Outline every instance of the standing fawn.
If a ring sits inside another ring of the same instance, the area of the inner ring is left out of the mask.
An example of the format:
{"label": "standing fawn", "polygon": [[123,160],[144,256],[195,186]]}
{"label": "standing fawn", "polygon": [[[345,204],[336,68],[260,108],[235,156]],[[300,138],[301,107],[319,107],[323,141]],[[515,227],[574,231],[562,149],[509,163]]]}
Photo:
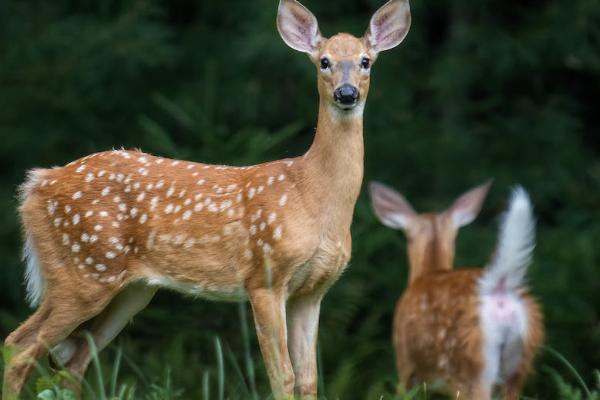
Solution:
{"label": "standing fawn", "polygon": [[538,305],[528,293],[524,283],[524,279],[534,245],[534,220],[528,194],[521,188],[514,189],[508,210],[502,220],[496,253],[485,269],[477,268],[453,270],[455,243],[458,228],[471,222],[478,214],[489,187],[489,183],[475,188],[459,197],[450,208],[441,213],[417,214],[403,197],[392,189],[379,183],[370,183],[370,192],[375,213],[383,224],[392,228],[403,229],[407,237],[410,272],[408,287],[397,304],[393,329],[393,339],[400,382],[405,388],[419,382],[443,383],[455,399],[489,399],[497,388],[504,399],[517,399],[532,365],[534,356],[543,341],[542,316]]}
{"label": "standing fawn", "polygon": [[309,150],[301,157],[245,167],[227,167],[161,158],[139,152],[118,150],[92,154],[60,168],[32,170],[21,190],[21,214],[25,239],[27,295],[32,305],[40,304],[35,313],[5,340],[16,351],[5,368],[3,399],[17,399],[35,360],[52,351],[53,357],[76,376],[82,378],[90,361],[90,350],[76,330],[88,330],[101,350],[121,331],[131,317],[146,306],[160,286],[219,301],[248,299],[252,307],[257,334],[274,395],[276,399],[293,397],[316,398],[317,389],[316,368],[316,343],[320,303],[325,293],[346,267],[351,253],[350,224],[363,176],[363,111],[369,87],[370,69],[379,52],[397,46],[409,31],[410,15],[408,0],[391,0],[374,14],[364,37],[358,38],[344,32],[327,39],[320,35],[317,21],[311,12],[295,0],[280,0],[276,25],[282,38],[291,48],[307,53],[317,69],[320,104],[315,138]]}

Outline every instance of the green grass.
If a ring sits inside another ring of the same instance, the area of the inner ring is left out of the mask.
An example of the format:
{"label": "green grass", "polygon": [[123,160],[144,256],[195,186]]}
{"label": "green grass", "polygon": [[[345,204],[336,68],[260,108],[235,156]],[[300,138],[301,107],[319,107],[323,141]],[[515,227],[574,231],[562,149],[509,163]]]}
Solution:
{"label": "green grass", "polygon": [[[87,337],[92,353],[92,363],[86,379],[82,384],[84,399],[97,400],[157,400],[196,399],[209,400],[241,399],[264,400],[271,399],[263,365],[253,355],[253,337],[250,333],[246,306],[240,305],[239,312],[243,353],[235,352],[218,336],[213,336],[210,354],[205,354],[206,362],[199,368],[192,353],[187,352],[181,340],[175,339],[168,348],[154,349],[160,351],[146,352],[132,343],[122,342],[99,354],[92,340]],[[542,379],[546,386],[545,392],[554,394],[552,398],[570,400],[600,400],[600,371],[593,371],[594,381],[592,388],[571,363],[559,352],[549,347],[543,347],[543,358],[555,360],[557,364],[539,366],[538,380]],[[59,400],[71,400],[75,398],[73,392],[62,388],[62,384],[74,379],[63,371],[54,374],[42,361],[36,365],[36,376],[32,378],[24,393],[24,399]],[[431,387],[424,385],[407,390],[398,387],[389,377],[395,375],[395,371],[382,371],[378,380],[370,383],[365,399],[382,400],[423,400],[440,398],[432,393]],[[339,365],[335,371],[329,371],[329,381],[322,376],[321,353],[319,349],[319,380],[320,398],[333,400],[349,398],[348,390],[359,371],[356,365],[346,362]],[[529,395],[521,397],[528,400],[547,398]],[[189,375],[193,379],[183,379]]]}

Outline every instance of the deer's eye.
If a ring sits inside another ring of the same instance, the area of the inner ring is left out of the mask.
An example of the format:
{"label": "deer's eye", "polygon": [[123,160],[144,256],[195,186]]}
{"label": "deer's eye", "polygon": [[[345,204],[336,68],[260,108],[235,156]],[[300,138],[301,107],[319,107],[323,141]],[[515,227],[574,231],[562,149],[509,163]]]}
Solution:
{"label": "deer's eye", "polygon": [[360,64],[362,68],[367,69],[370,67],[370,59],[366,57],[363,57]]}
{"label": "deer's eye", "polygon": [[324,70],[329,69],[331,65],[329,59],[325,57],[320,60],[320,66],[322,70]]}

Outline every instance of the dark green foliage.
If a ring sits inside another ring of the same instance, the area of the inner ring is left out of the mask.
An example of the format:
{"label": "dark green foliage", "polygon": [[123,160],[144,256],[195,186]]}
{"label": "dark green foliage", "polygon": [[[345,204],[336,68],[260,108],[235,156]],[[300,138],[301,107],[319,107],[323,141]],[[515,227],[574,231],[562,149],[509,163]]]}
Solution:
{"label": "dark green foliage", "polygon": [[[464,190],[494,176],[494,186],[479,219],[458,236],[457,265],[483,265],[491,255],[496,237],[496,223],[511,185],[522,183],[531,193],[540,225],[535,260],[529,275],[533,293],[541,300],[546,318],[547,344],[570,360],[590,387],[594,387],[592,370],[600,365],[600,245],[600,121],[598,109],[600,66],[600,4],[595,0],[551,1],[444,0],[432,2],[412,1],[413,25],[403,46],[382,54],[373,68],[371,92],[365,113],[366,179],[379,179],[401,190],[418,210],[440,210]],[[137,147],[156,154],[216,163],[245,164],[302,154],[312,137],[318,107],[314,68],[305,56],[286,48],[275,30],[276,0],[233,1],[23,1],[0,1],[0,252],[3,262],[0,278],[0,337],[4,337],[31,311],[24,307],[16,188],[29,168],[62,164],[89,153],[115,147]],[[373,398],[395,391],[396,380],[390,329],[394,304],[405,286],[407,271],[404,237],[376,223],[363,193],[355,214],[353,259],[349,268],[326,297],[321,318],[320,347],[324,392],[331,398]],[[265,393],[266,379],[254,335],[250,330],[251,353],[246,351],[236,305],[192,301],[171,293],[162,293],[122,336],[124,376],[144,387],[165,382],[185,390],[185,398],[199,398],[203,393],[220,394],[219,374],[226,372],[225,396],[254,396],[253,367],[259,393]],[[324,35],[341,30],[362,35],[369,18],[382,1],[304,1],[318,17]],[[543,369],[531,379],[527,392],[531,397],[554,398],[558,381],[561,393],[582,391],[560,361],[544,352],[537,364],[558,371],[563,381]],[[214,361],[217,333],[224,367]]]}

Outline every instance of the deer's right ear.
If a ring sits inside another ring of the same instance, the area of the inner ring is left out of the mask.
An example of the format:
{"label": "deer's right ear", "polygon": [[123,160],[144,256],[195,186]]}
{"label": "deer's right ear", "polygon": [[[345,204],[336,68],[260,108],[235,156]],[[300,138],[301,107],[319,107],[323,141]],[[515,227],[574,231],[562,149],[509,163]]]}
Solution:
{"label": "deer's right ear", "polygon": [[406,229],[410,223],[411,219],[418,215],[405,198],[401,194],[389,187],[378,182],[371,182],[369,185],[369,190],[372,206],[375,213],[381,223],[388,227],[396,229]]}
{"label": "deer's right ear", "polygon": [[305,7],[296,0],[280,0],[279,5],[277,19],[277,27],[281,37],[287,45],[296,50],[304,52],[314,56],[318,48],[321,38],[316,17]]}

